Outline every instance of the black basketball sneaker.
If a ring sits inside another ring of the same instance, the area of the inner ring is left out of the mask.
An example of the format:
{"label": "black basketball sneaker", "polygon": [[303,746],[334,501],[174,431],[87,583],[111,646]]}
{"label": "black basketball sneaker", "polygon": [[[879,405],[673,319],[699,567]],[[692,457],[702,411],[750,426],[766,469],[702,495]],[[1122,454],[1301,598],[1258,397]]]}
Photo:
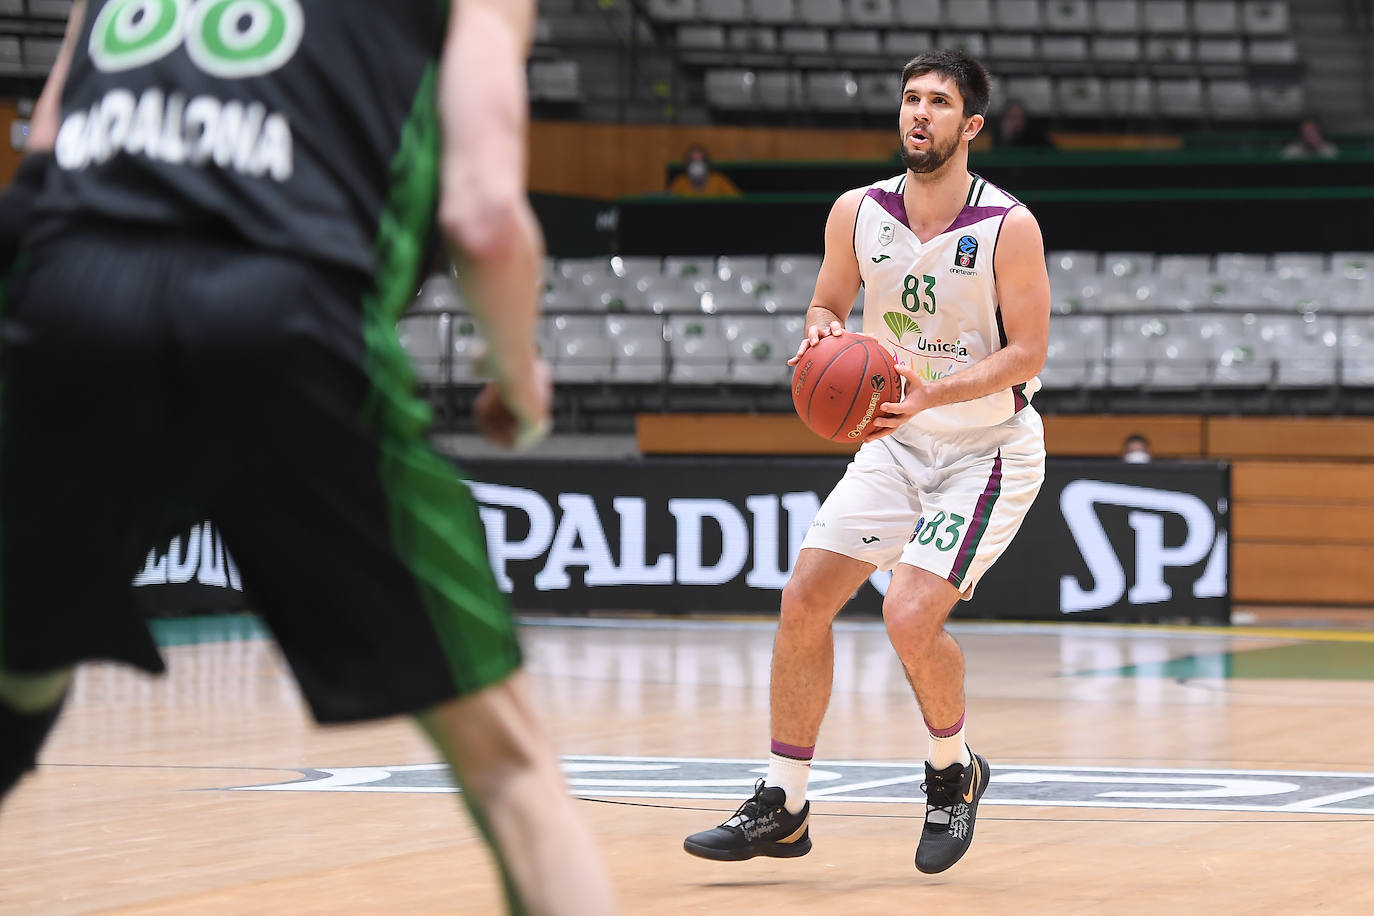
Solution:
{"label": "black basketball sneaker", "polygon": [[812,849],[809,834],[809,802],[795,815],[784,809],[785,791],[778,787],[765,787],[762,778],[756,783],[754,795],[742,804],[735,814],[719,826],[689,836],[684,842],[685,851],[698,857],[723,861],[738,861],[763,856],[786,858],[805,855]]}
{"label": "black basketball sneaker", "polygon": [[926,778],[922,786],[927,795],[926,817],[914,861],[918,870],[928,874],[939,873],[951,867],[965,854],[972,840],[978,803],[985,791],[990,775],[990,768],[986,758],[971,752],[972,761],[969,766],[954,764],[938,772],[926,761]]}

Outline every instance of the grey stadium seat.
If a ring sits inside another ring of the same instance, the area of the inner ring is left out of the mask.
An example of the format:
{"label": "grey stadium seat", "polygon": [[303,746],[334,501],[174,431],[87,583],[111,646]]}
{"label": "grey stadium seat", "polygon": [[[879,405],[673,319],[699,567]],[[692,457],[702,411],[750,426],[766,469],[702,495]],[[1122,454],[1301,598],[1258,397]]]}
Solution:
{"label": "grey stadium seat", "polygon": [[664,372],[664,343],[661,326],[658,318],[650,316],[628,315],[608,317],[605,321],[605,333],[611,342],[612,360],[611,379],[623,382],[656,382],[662,380]]}
{"label": "grey stadium seat", "polygon": [[943,21],[943,6],[941,0],[897,0],[896,21],[900,25],[929,29],[937,28]]}
{"label": "grey stadium seat", "polygon": [[696,0],[648,0],[647,6],[650,17],[658,21],[667,22],[689,22],[695,19],[698,14]]}
{"label": "grey stadium seat", "polygon": [[666,328],[671,363],[669,380],[675,383],[715,383],[726,378],[728,366],[718,319],[704,315],[687,316],[675,315],[669,318]]}
{"label": "grey stadium seat", "polygon": [[1106,33],[1128,33],[1133,34],[1139,31],[1141,26],[1141,13],[1139,0],[1100,0],[1095,4],[1097,30]]}
{"label": "grey stadium seat", "polygon": [[1287,35],[1290,27],[1288,3],[1269,0],[1247,0],[1241,6],[1241,20],[1244,31],[1251,35],[1267,35],[1280,36]]}
{"label": "grey stadium seat", "polygon": [[819,110],[830,111],[848,111],[857,108],[858,85],[852,73],[845,71],[811,71],[804,74],[805,88],[805,97],[809,105]]}
{"label": "grey stadium seat", "polygon": [[946,23],[956,29],[965,29],[980,30],[987,29],[992,23],[992,5],[990,0],[957,0],[949,4],[946,13]]}
{"label": "grey stadium seat", "polygon": [[779,47],[783,52],[791,54],[813,54],[820,55],[829,52],[829,33],[824,28],[785,28],[780,30],[779,37]]}
{"label": "grey stadium seat", "polygon": [[698,0],[699,15],[702,20],[715,22],[734,23],[746,21],[747,17],[744,0]]}
{"label": "grey stadium seat", "polygon": [[794,0],[750,0],[748,7],[748,17],[753,21],[765,24],[776,25],[789,25],[794,23],[797,18],[796,8]]}
{"label": "grey stadium seat", "polygon": [[849,21],[857,25],[887,28],[893,25],[895,20],[895,12],[893,0],[847,0],[847,12]]}
{"label": "grey stadium seat", "polygon": [[994,20],[1001,29],[1012,31],[1016,30],[1037,31],[1042,27],[1042,7],[1039,0],[994,0]]}
{"label": "grey stadium seat", "polygon": [[832,46],[834,53],[842,55],[856,55],[877,56],[882,53],[882,46],[880,34],[877,30],[838,30],[832,33]]}
{"label": "grey stadium seat", "polygon": [[1208,34],[1233,35],[1238,33],[1240,25],[1239,4],[1234,0],[1196,0],[1193,4],[1193,29],[1200,34]]}
{"label": "grey stadium seat", "polygon": [[1085,0],[1049,0],[1045,8],[1045,26],[1049,31],[1070,32],[1087,32],[1092,30],[1092,13],[1090,4]]}
{"label": "grey stadium seat", "polygon": [[1145,30],[1150,33],[1169,34],[1187,33],[1190,29],[1187,0],[1145,0],[1142,11]]}
{"label": "grey stadium seat", "polygon": [[731,70],[708,70],[705,75],[705,93],[708,104],[718,109],[742,110],[754,107],[756,103],[755,94],[755,74],[748,70],[729,69]]}
{"label": "grey stadium seat", "polygon": [[798,21],[803,24],[827,27],[843,25],[846,21],[846,15],[843,0],[798,0],[797,7]]}
{"label": "grey stadium seat", "polygon": [[1200,79],[1161,79],[1156,84],[1157,102],[1160,114],[1187,117],[1200,117],[1204,111],[1203,87]]}

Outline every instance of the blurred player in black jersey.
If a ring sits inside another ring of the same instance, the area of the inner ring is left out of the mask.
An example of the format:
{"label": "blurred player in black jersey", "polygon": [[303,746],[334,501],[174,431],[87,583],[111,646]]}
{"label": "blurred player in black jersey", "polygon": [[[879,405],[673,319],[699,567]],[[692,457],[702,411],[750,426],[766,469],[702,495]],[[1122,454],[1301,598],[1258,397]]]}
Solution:
{"label": "blurred player in black jersey", "polygon": [[614,909],[606,874],[535,716],[512,621],[488,564],[481,522],[464,482],[424,439],[430,422],[394,328],[416,285],[436,220],[461,261],[470,299],[488,339],[494,380],[478,399],[478,419],[487,437],[512,446],[535,440],[549,424],[550,378],[532,343],[542,238],[525,196],[526,103],[523,72],[534,8],[525,0],[280,0],[172,2],[94,0],[75,3],[65,41],[33,118],[29,155],[0,205],[5,278],[0,319],[0,791],[8,791],[31,765],[57,715],[73,666],[86,659],[117,659],[157,673],[164,665],[131,597],[130,582],[148,548],[198,518],[215,519],[319,722],[414,714],[452,765],[476,820],[498,855],[513,912],[604,914]]}

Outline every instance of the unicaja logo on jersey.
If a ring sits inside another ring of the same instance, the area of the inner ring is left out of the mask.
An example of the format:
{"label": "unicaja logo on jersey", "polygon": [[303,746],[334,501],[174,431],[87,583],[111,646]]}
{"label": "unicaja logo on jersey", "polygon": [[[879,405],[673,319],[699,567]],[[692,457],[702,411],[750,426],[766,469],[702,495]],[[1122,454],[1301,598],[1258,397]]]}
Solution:
{"label": "unicaja logo on jersey", "polygon": [[958,362],[967,362],[969,354],[967,348],[959,338],[947,343],[940,338],[931,341],[924,337],[919,337],[916,342],[916,351],[926,354],[938,354]]}
{"label": "unicaja logo on jersey", "polygon": [[965,235],[958,240],[955,258],[955,265],[969,270],[975,266],[979,246],[976,238],[970,235]]}

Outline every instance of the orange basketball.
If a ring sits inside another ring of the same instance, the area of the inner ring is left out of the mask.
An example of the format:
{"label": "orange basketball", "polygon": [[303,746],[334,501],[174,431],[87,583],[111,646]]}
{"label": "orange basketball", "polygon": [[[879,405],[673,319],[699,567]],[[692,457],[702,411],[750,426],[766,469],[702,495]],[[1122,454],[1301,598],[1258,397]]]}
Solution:
{"label": "orange basketball", "polygon": [[808,348],[793,370],[792,391],[795,409],[805,424],[820,437],[836,442],[857,442],[869,429],[881,403],[900,401],[901,382],[892,357],[875,338],[848,333],[837,337],[823,337],[816,346]]}

